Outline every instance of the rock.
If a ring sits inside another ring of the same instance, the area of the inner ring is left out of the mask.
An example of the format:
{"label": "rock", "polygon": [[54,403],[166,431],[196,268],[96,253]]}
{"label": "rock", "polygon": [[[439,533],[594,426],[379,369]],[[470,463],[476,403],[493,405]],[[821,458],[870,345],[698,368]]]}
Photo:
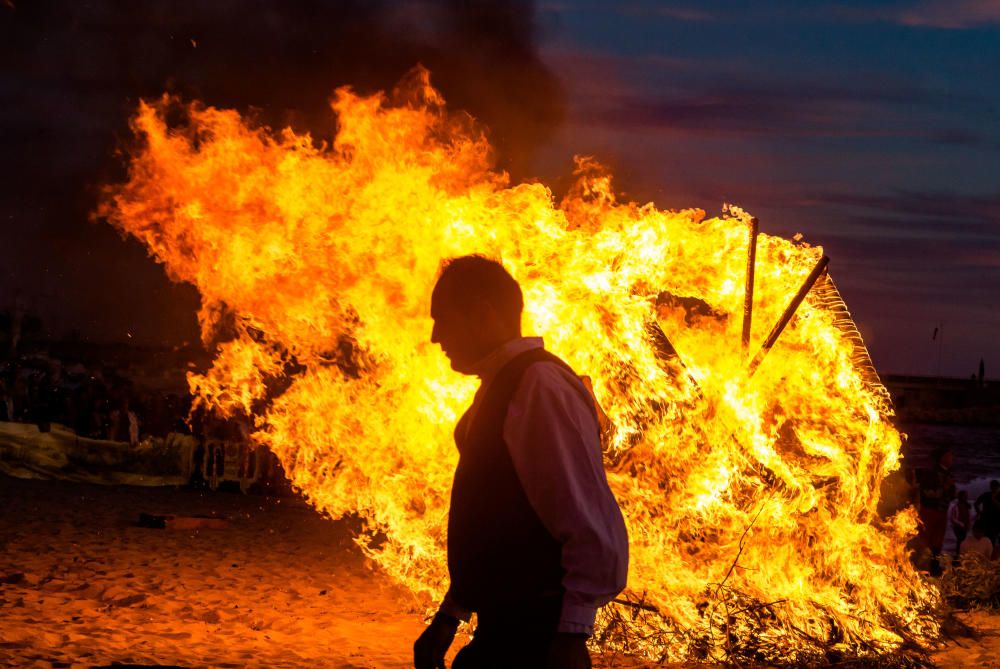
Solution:
{"label": "rock", "polygon": [[182,530],[208,528],[224,528],[229,524],[225,518],[206,516],[184,516],[172,514],[155,514],[142,512],[139,516],[137,526],[154,529],[165,529]]}
{"label": "rock", "polygon": [[143,594],[133,594],[110,601],[108,605],[111,607],[120,608],[129,607],[147,600],[147,596]]}

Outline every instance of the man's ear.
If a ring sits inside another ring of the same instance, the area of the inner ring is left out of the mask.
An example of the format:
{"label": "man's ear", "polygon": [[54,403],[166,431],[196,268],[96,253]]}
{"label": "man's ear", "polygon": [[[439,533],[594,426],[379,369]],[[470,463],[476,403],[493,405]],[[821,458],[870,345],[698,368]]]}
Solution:
{"label": "man's ear", "polygon": [[492,326],[496,321],[499,315],[491,302],[485,299],[476,301],[470,306],[468,314],[470,318],[476,322],[488,323]]}
{"label": "man's ear", "polygon": [[507,333],[513,328],[520,331],[520,323],[512,324],[502,311],[490,302],[484,300],[483,305],[483,309],[479,316],[484,324],[488,326],[490,333],[502,332]]}

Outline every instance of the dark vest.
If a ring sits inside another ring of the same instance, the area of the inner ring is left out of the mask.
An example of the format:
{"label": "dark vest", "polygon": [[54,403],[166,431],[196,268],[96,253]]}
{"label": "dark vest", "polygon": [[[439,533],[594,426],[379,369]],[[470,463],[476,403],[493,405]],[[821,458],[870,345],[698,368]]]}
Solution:
{"label": "dark vest", "polygon": [[[451,580],[451,595],[458,604],[475,611],[507,609],[560,596],[562,592],[561,544],[548,532],[531,506],[519,480],[503,436],[503,428],[509,405],[527,368],[538,361],[553,362],[572,372],[566,363],[543,349],[534,349],[518,355],[501,369],[486,389],[471,423],[468,411],[457,425],[455,436],[460,456],[453,483],[448,529],[448,563]],[[589,406],[593,406],[581,382],[579,389]],[[545,444],[537,444],[539,455],[544,458]]]}

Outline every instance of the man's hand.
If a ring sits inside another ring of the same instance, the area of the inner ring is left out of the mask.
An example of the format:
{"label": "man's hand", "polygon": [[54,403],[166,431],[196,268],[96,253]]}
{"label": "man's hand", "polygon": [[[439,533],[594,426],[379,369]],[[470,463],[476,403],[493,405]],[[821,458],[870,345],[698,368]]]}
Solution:
{"label": "man's hand", "polygon": [[439,612],[435,616],[428,628],[423,632],[414,644],[414,669],[445,669],[444,657],[456,634],[459,621],[452,616]]}
{"label": "man's hand", "polygon": [[567,634],[561,633],[556,635],[550,646],[546,662],[546,669],[591,669],[591,660],[586,645],[587,636],[580,634]]}

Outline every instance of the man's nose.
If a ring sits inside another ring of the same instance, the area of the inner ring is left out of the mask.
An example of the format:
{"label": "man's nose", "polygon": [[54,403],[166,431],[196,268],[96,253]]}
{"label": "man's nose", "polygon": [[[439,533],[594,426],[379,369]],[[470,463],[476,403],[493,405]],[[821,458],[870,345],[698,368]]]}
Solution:
{"label": "man's nose", "polygon": [[439,328],[437,322],[435,321],[432,327],[431,338],[431,343],[436,343],[434,344],[440,343],[440,337]]}

